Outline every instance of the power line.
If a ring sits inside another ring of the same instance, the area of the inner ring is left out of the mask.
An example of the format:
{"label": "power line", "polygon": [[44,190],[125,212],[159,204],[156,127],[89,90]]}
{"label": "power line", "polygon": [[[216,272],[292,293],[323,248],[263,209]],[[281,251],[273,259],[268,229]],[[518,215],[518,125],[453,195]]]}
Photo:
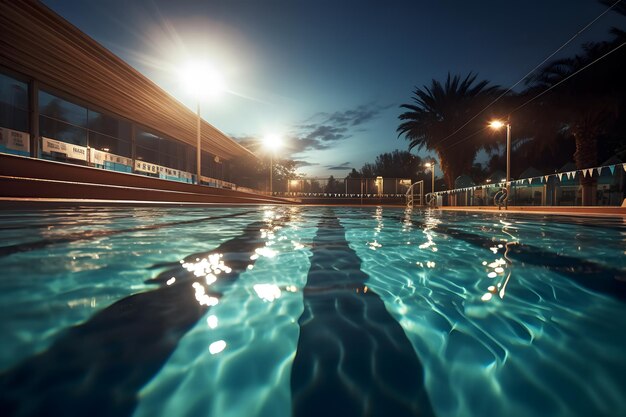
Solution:
{"label": "power line", "polygon": [[568,45],[583,32],[591,26],[604,15],[614,8],[618,4],[623,0],[618,0],[598,16],[578,31],[567,41],[547,57],[519,80],[481,110],[474,116],[468,120],[466,122],[453,132],[440,141],[441,144],[455,135],[471,122],[483,113],[490,107],[498,101],[529,76],[542,66],[554,56]]}
{"label": "power line", "polygon": [[[510,115],[517,111],[524,107],[533,101],[542,96],[554,88],[588,68],[611,54],[619,49],[625,45],[626,45],[626,41],[581,68],[569,75],[565,78],[561,80],[522,104],[510,112]],[[448,149],[453,147],[460,143],[465,141],[487,129],[487,127],[485,127],[469,135],[449,146],[444,149]]]}
{"label": "power line", "polygon": [[554,88],[576,75],[599,61],[604,58],[616,51],[625,45],[626,45],[626,41],[618,46],[581,68],[576,71],[552,86],[538,94],[534,97],[516,108],[511,112],[511,114],[522,108],[531,102],[540,97]]}

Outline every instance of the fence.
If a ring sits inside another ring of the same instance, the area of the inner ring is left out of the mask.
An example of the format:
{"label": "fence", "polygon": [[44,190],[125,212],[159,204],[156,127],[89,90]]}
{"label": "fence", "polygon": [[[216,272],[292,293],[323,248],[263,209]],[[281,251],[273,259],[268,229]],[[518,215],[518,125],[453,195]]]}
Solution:
{"label": "fence", "polygon": [[294,179],[286,181],[275,181],[273,185],[273,195],[285,197],[311,197],[334,198],[400,198],[404,197],[411,184],[411,179],[391,178],[386,178],[378,177],[376,178],[345,178],[341,179],[327,178],[308,178]]}
{"label": "fence", "polygon": [[[625,183],[626,163],[619,163],[608,165],[585,169],[557,173],[509,181],[510,192],[507,205],[524,206],[581,206],[583,201],[583,189],[582,180],[588,182],[595,192],[591,199],[592,205],[605,206],[622,206],[626,194]],[[507,185],[506,180],[498,183],[480,185],[436,192],[438,205],[449,206],[483,206],[494,205],[494,197],[497,192]]]}

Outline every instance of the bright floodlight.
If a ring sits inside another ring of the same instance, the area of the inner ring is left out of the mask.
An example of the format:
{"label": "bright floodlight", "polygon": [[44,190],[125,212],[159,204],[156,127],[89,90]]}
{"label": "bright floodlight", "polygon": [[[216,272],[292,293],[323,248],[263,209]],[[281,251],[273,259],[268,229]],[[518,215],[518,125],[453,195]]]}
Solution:
{"label": "bright floodlight", "polygon": [[282,139],[277,135],[268,135],[263,138],[263,143],[266,148],[272,151],[275,151],[279,149],[282,145]]}
{"label": "bright floodlight", "polygon": [[501,121],[499,120],[495,120],[491,122],[490,121],[489,126],[494,129],[498,129],[502,128],[505,124]]}
{"label": "bright floodlight", "polygon": [[226,86],[224,81],[220,74],[209,64],[201,62],[190,62],[183,67],[180,73],[181,81],[186,91],[200,98],[211,98],[226,90]]}
{"label": "bright floodlight", "polygon": [[426,162],[425,165],[425,167],[429,168],[433,165],[429,162]]}

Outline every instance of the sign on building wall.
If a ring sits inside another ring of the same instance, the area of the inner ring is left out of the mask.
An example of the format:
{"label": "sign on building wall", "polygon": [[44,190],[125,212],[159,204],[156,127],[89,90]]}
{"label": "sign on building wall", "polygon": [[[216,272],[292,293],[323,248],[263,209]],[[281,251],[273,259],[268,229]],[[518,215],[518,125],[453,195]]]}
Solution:
{"label": "sign on building wall", "polygon": [[68,143],[51,139],[50,138],[42,137],[42,151],[46,153],[50,153],[54,152],[62,154],[69,158],[87,161],[87,147],[85,147]]}
{"label": "sign on building wall", "polygon": [[132,167],[132,159],[109,153],[92,148],[90,150],[90,162],[94,164],[103,165],[108,161],[108,162],[120,164]]}
{"label": "sign on building wall", "polygon": [[158,165],[138,160],[136,160],[135,163],[135,170],[137,171],[155,174],[159,174],[159,167]]}
{"label": "sign on building wall", "polygon": [[27,133],[13,130],[5,128],[0,128],[0,145],[2,145],[9,149],[18,151],[29,152],[30,150],[30,135]]}

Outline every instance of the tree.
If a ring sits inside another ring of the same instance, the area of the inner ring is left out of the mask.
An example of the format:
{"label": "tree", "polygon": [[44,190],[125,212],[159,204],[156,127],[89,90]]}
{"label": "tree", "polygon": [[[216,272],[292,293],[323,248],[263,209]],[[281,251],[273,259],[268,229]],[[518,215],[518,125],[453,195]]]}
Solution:
{"label": "tree", "polygon": [[[618,41],[584,44],[582,53],[570,58],[559,59],[549,63],[534,77],[529,81],[530,87],[528,93],[537,94],[550,90],[534,104],[533,108],[540,130],[551,133],[552,137],[543,138],[548,142],[559,136],[571,137],[575,144],[574,161],[578,170],[597,166],[599,162],[599,142],[611,136],[614,125],[624,107],[623,97],[626,91],[623,73],[626,69],[626,51],[620,51],[600,61],[604,55],[620,45]],[[580,176],[583,192],[582,205],[595,204],[595,178]]]}
{"label": "tree", "polygon": [[339,192],[339,188],[340,188],[338,181],[331,175],[328,179],[327,184],[324,191],[327,193],[335,193]]}
{"label": "tree", "polygon": [[[402,122],[397,129],[399,136],[404,135],[409,142],[409,150],[414,148],[432,150],[437,154],[448,187],[453,188],[455,178],[462,173],[469,172],[479,149],[484,148],[490,149],[495,146],[494,140],[486,140],[488,136],[481,131],[485,126],[485,118],[477,117],[470,122],[470,119],[491,103],[500,92],[499,86],[490,86],[487,80],[476,82],[477,74],[469,73],[463,80],[458,74],[453,77],[448,74],[445,84],[433,79],[430,85],[414,89],[413,104],[402,104],[401,108],[408,110],[398,117]],[[458,129],[457,135],[450,137]]]}

